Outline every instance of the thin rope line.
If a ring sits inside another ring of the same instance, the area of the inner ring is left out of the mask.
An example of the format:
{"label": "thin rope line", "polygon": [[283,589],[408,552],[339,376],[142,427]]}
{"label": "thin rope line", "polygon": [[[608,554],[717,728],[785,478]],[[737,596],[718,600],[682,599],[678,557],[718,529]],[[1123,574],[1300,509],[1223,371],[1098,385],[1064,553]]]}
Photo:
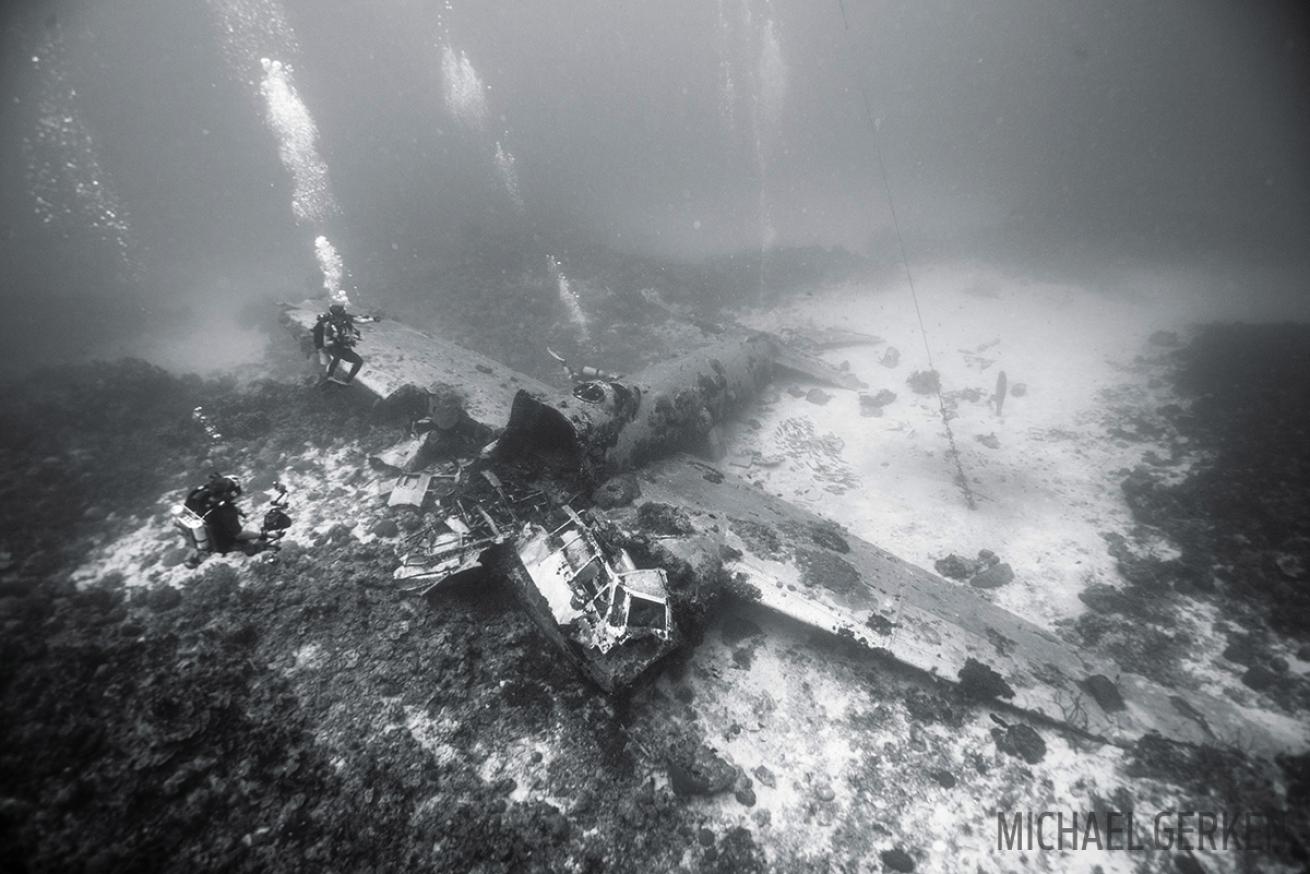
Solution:
{"label": "thin rope line", "polygon": [[[936,370],[918,297],[917,292],[901,230],[880,141],[877,122],[872,112],[867,89],[862,77],[856,77],[869,127],[898,246],[898,250],[911,294],[922,341],[930,369],[935,375],[935,392],[938,402],[940,416],[947,436],[951,454],[957,470],[956,479],[970,510],[977,510],[977,504],[963,467],[961,458],[949,420],[941,388],[941,379]],[[844,0],[838,0],[851,57],[854,53]]]}

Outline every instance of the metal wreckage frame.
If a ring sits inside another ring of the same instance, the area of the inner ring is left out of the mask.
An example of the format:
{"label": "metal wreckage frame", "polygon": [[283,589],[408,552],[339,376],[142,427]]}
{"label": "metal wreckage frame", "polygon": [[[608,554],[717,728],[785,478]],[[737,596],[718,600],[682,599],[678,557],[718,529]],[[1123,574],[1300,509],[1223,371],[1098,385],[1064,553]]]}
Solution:
{"label": "metal wreckage frame", "polygon": [[[1179,742],[1233,745],[1260,755],[1305,745],[1306,727],[1266,713],[1257,722],[1229,700],[1191,693],[1186,700],[1159,684],[1084,654],[1045,630],[812,514],[762,490],[693,454],[722,444],[721,427],[755,400],[780,368],[840,388],[859,388],[858,380],[808,353],[815,348],[868,342],[865,336],[837,330],[813,343],[740,329],[718,329],[704,347],[625,378],[606,373],[562,391],[472,351],[383,317],[362,326],[368,357],[350,390],[383,405],[407,396],[426,398],[419,432],[372,460],[388,477],[389,503],[433,507],[436,522],[406,537],[394,575],[399,584],[427,595],[472,576],[491,573],[509,582],[546,639],[605,691],[622,690],[682,643],[680,628],[722,597],[740,597],[944,681],[961,685],[967,694],[1085,736],[1128,747],[1152,731]],[[283,323],[295,336],[307,337],[320,304],[309,301],[284,307]]]}

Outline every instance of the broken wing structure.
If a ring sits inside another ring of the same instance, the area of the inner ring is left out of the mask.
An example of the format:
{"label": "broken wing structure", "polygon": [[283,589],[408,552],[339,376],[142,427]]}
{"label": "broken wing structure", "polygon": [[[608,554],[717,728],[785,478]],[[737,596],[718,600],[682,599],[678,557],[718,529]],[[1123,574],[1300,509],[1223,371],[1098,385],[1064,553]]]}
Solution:
{"label": "broken wing structure", "polygon": [[[403,539],[401,561],[392,576],[399,581],[418,580],[421,588],[429,591],[456,579],[471,577],[482,572],[487,552],[493,548],[514,540],[523,519],[544,516],[550,508],[550,501],[541,490],[508,488],[490,469],[484,468],[472,476],[463,463],[453,463],[451,472],[426,475],[431,479],[439,475],[445,480],[443,488],[434,496],[438,511],[436,523],[421,527]],[[418,510],[424,506],[425,495],[411,504]]]}
{"label": "broken wing structure", "polygon": [[1177,741],[1234,746],[1268,756],[1305,745],[1306,728],[1290,718],[1262,714],[1259,722],[1227,699],[1188,693],[1187,698],[1138,674],[1121,673],[1112,665],[1098,662],[1041,628],[957,585],[853,536],[832,523],[697,460],[675,455],[644,470],[643,497],[678,507],[687,514],[691,531],[683,536],[661,538],[660,545],[674,560],[701,567],[729,556],[721,566],[762,606],[802,623],[848,639],[911,668],[961,686],[966,693],[1115,744],[1129,746],[1151,731]]}

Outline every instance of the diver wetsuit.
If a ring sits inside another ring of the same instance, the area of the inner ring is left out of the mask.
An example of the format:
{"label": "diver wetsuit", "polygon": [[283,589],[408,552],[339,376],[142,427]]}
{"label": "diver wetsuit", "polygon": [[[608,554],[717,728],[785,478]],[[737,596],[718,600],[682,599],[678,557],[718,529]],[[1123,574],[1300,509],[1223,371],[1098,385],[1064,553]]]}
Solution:
{"label": "diver wetsuit", "polygon": [[326,347],[331,357],[331,362],[328,367],[327,374],[328,379],[333,378],[337,365],[342,359],[351,364],[351,368],[345,378],[346,383],[352,380],[363,365],[363,359],[350,346],[333,344]]}
{"label": "diver wetsuit", "polygon": [[338,363],[343,360],[351,363],[351,368],[344,381],[351,382],[362,366],[364,360],[352,349],[360,335],[351,318],[340,305],[334,305],[328,318],[323,326],[324,347],[331,357],[326,376],[333,380]]}
{"label": "diver wetsuit", "polygon": [[243,532],[242,515],[234,503],[225,501],[216,507],[207,518],[214,552],[225,554],[230,552],[242,541],[250,539],[247,532]]}

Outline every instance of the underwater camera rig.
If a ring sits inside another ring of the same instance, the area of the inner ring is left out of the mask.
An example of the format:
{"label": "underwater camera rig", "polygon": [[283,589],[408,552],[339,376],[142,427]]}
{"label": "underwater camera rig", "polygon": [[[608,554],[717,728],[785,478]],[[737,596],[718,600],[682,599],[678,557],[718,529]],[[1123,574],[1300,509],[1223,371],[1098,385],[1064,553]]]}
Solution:
{"label": "underwater camera rig", "polygon": [[265,512],[261,525],[259,542],[267,550],[276,551],[280,550],[280,542],[285,535],[292,522],[291,517],[284,511],[289,504],[289,500],[286,486],[278,480],[272,487],[276,493],[271,499],[269,509]]}

